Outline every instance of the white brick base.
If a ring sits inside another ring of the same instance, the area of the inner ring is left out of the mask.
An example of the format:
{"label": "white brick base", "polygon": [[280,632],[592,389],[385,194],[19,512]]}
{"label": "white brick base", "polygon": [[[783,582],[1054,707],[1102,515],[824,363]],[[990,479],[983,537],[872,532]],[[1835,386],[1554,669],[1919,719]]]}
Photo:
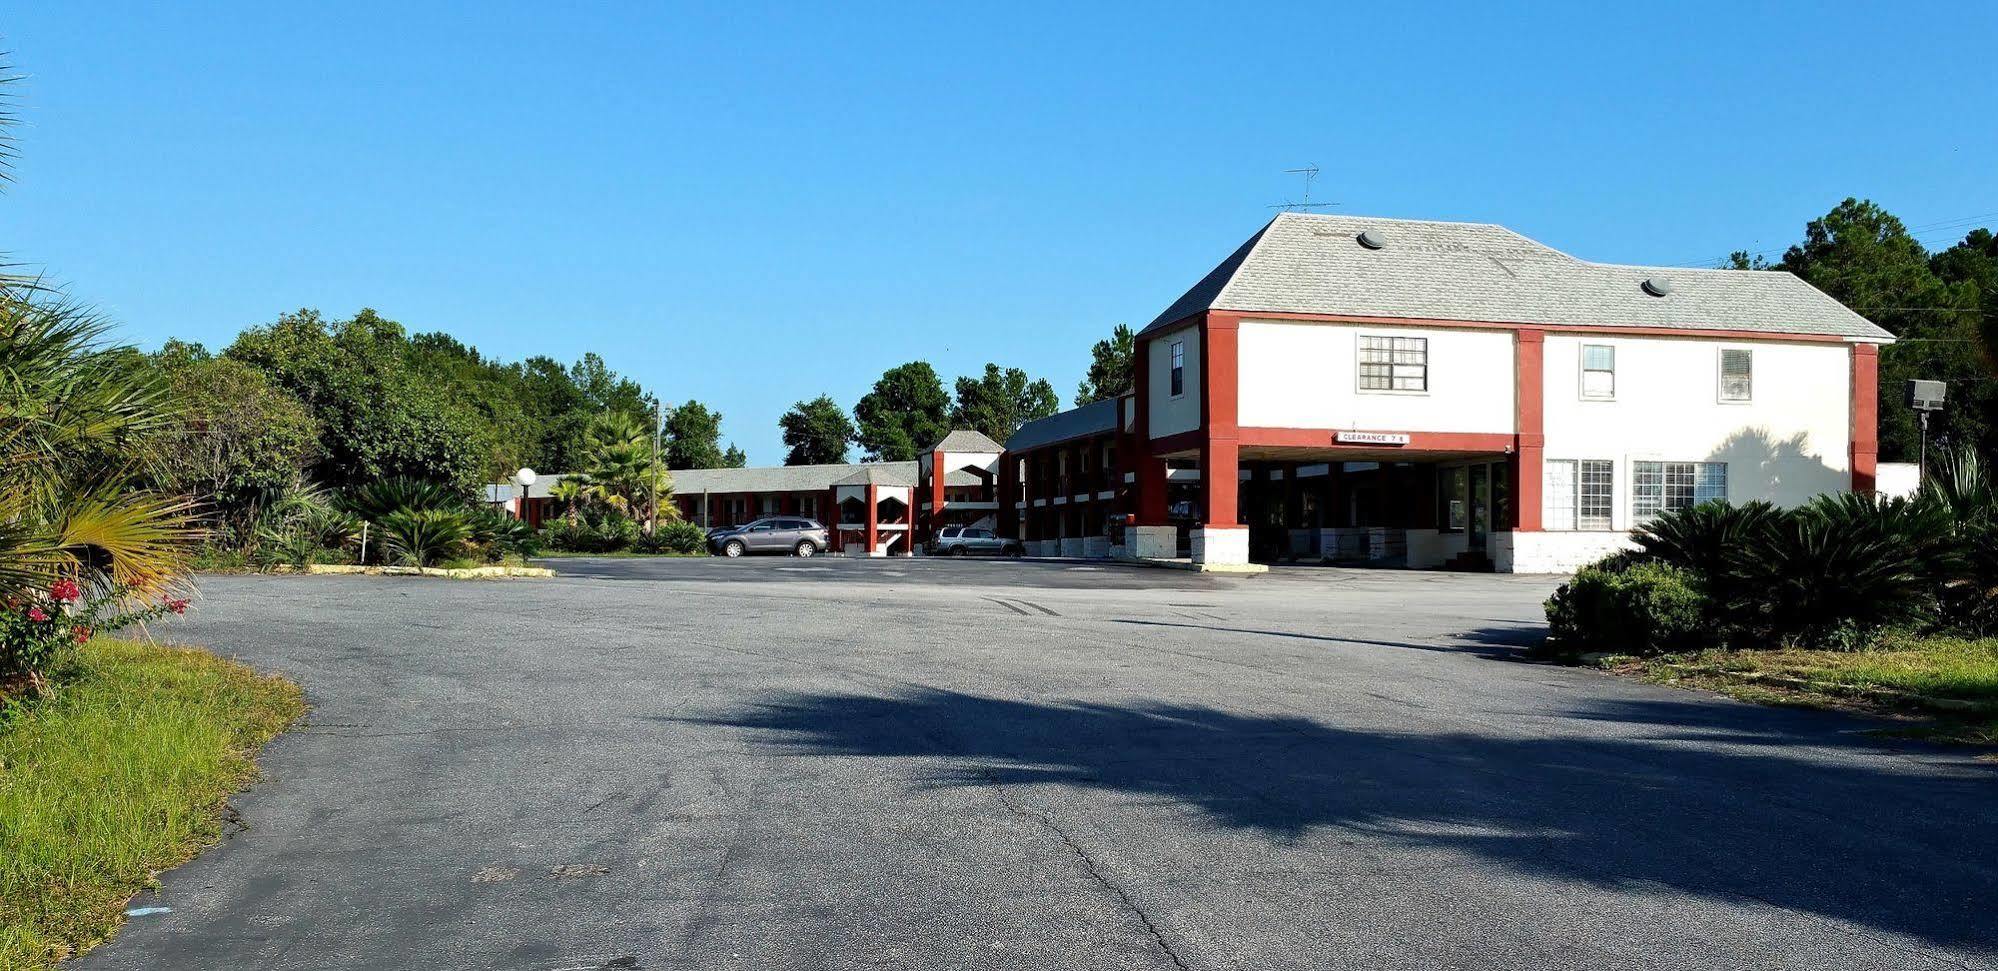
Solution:
{"label": "white brick base", "polygon": [[1138,559],[1171,559],[1177,557],[1177,528],[1172,526],[1132,526],[1127,528],[1126,534],[1131,556]]}
{"label": "white brick base", "polygon": [[1496,569],[1500,572],[1529,573],[1571,573],[1609,554],[1632,547],[1627,534],[1619,531],[1551,531],[1547,532],[1506,532],[1493,534],[1490,552]]}
{"label": "white brick base", "polygon": [[1225,565],[1241,565],[1249,563],[1249,528],[1239,527],[1211,527],[1193,530],[1191,535],[1192,545],[1192,559],[1195,563]]}

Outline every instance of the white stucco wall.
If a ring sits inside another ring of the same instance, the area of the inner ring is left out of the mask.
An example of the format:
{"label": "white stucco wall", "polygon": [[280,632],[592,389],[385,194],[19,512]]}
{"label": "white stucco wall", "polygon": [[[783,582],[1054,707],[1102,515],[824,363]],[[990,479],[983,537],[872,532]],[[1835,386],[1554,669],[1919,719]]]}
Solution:
{"label": "white stucco wall", "polygon": [[[1514,430],[1514,346],[1511,332],[1245,320],[1240,325],[1238,422],[1243,426],[1328,429],[1508,433]],[[1418,337],[1428,340],[1429,387],[1426,392],[1363,392],[1358,389],[1358,351],[1360,335]]]}
{"label": "white stucco wall", "polygon": [[1876,492],[1884,496],[1901,497],[1912,496],[1920,487],[1919,467],[1914,463],[1879,463],[1876,468]]}
{"label": "white stucco wall", "polygon": [[[1817,495],[1849,488],[1851,350],[1845,345],[1637,337],[1598,337],[1554,334],[1545,338],[1545,460],[1606,459],[1615,462],[1613,532],[1631,527],[1632,462],[1646,460],[1727,462],[1729,499],[1738,502],[1761,499],[1792,507]],[[1607,344],[1616,348],[1616,384],[1614,400],[1590,400],[1581,397],[1580,350],[1584,344]],[[1719,401],[1719,353],[1723,347],[1753,350],[1753,398],[1747,403]]]}
{"label": "white stucco wall", "polygon": [[[1200,333],[1197,326],[1190,326],[1158,336],[1147,343],[1149,375],[1149,436],[1157,438],[1199,429],[1201,419],[1201,374]],[[1184,341],[1183,394],[1176,397],[1171,394],[1171,348],[1174,343]]]}

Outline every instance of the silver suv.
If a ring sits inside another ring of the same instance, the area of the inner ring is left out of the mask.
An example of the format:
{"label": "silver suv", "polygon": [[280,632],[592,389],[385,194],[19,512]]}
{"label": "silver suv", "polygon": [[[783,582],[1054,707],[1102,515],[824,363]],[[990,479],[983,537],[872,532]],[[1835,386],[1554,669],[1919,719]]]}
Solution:
{"label": "silver suv", "polygon": [[929,552],[933,555],[962,556],[974,554],[988,554],[1014,556],[1023,555],[1023,546],[1017,541],[998,536],[993,530],[979,527],[951,526],[942,528],[929,545]]}
{"label": "silver suv", "polygon": [[707,536],[708,548],[712,554],[733,558],[750,553],[789,553],[802,557],[813,557],[828,547],[828,533],[823,525],[813,520],[793,517],[771,517],[756,520],[738,527],[710,532]]}

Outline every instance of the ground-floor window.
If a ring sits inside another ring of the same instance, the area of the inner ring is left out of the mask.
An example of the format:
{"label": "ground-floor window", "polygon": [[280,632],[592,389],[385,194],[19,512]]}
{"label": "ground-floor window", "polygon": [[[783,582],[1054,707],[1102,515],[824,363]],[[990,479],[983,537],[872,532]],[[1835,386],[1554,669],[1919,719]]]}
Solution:
{"label": "ground-floor window", "polygon": [[1459,466],[1442,470],[1439,474],[1442,528],[1447,531],[1463,531],[1469,523],[1469,467]]}
{"label": "ground-floor window", "polygon": [[1726,463],[1712,462],[1675,462],[1637,461],[1632,466],[1633,517],[1642,520],[1667,512],[1685,509],[1706,501],[1723,500],[1728,496]]}
{"label": "ground-floor window", "polygon": [[1612,528],[1612,513],[1614,506],[1614,462],[1610,460],[1549,460],[1545,466],[1543,528],[1550,530],[1608,530]]}

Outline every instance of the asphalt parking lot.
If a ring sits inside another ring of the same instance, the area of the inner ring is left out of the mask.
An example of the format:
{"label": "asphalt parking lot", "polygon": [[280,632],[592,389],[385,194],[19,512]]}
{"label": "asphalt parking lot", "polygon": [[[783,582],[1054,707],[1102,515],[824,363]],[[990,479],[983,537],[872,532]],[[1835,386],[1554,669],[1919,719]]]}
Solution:
{"label": "asphalt parking lot", "polygon": [[1546,578],[1298,569],[1257,577],[1214,577],[1104,565],[991,561],[556,560],[557,580],[468,582],[372,577],[208,578],[196,611],[163,633],[287,674],[305,685],[315,711],[265,754],[266,780],[237,800],[238,831],[137,903],[172,910],[131,919],[119,937],[78,962],[85,968],[1411,968],[1950,968],[1998,966],[1998,764],[1868,734],[1875,725],[1834,715],[1758,707],[1522,661],[1554,582]]}

